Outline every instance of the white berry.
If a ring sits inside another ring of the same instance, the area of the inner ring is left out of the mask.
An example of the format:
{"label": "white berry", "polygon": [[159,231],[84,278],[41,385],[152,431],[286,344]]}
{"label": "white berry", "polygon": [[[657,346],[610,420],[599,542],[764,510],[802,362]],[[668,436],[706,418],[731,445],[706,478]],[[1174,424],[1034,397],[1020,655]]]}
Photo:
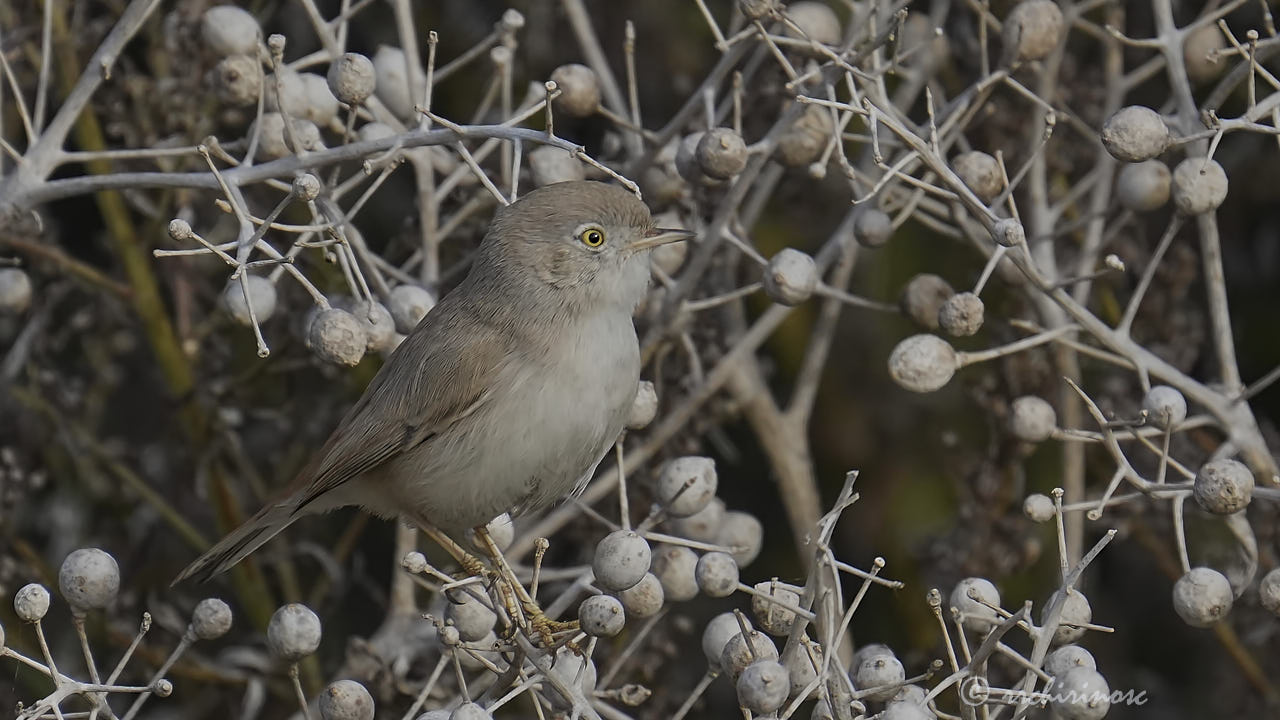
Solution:
{"label": "white berry", "polygon": [[[805,38],[827,45],[838,45],[842,37],[841,24],[836,14],[826,3],[809,0],[802,0],[798,2],[788,3],[785,9],[786,15],[800,30]],[[785,34],[794,37],[802,37],[788,26]]]}
{"label": "white berry", "polygon": [[1160,208],[1169,201],[1172,177],[1168,166],[1158,160],[1148,160],[1143,162],[1125,165],[1121,170],[1116,182],[1116,198],[1123,207],[1136,212],[1147,212]]}
{"label": "white berry", "polygon": [[394,320],[389,310],[382,303],[375,301],[362,300],[354,305],[351,309],[351,313],[361,325],[366,339],[366,348],[368,352],[386,353],[394,348],[394,337],[396,333],[396,328]]}
{"label": "white berry", "polygon": [[356,132],[357,140],[363,142],[374,141],[386,138],[395,135],[395,130],[390,126],[380,122],[370,122],[361,126]]}
{"label": "white berry", "polygon": [[1210,57],[1216,51],[1225,50],[1228,46],[1222,32],[1215,23],[1201,25],[1193,31],[1185,35],[1182,45],[1185,66],[1188,77],[1196,84],[1202,84],[1217,77],[1231,65],[1220,57]]}
{"label": "white berry", "polygon": [[1061,675],[1055,677],[1049,688],[1050,704],[1054,717],[1064,720],[1099,720],[1107,715],[1110,705],[1110,690],[1105,678],[1093,668],[1080,666],[1072,669]]}
{"label": "white berry", "polygon": [[727,597],[736,590],[739,579],[739,572],[737,564],[731,555],[721,552],[708,552],[698,560],[695,571],[695,575],[698,586],[705,595],[716,598]]}
{"label": "white berry", "polygon": [[1053,500],[1047,496],[1039,493],[1029,495],[1024,501],[1023,508],[1024,513],[1030,520],[1040,523],[1047,522],[1055,517],[1055,506]]}
{"label": "white berry", "polygon": [[[789,696],[796,697],[807,688],[817,676],[822,664],[822,655],[820,646],[813,644],[809,644],[813,651],[813,658],[803,644],[789,654],[783,654],[782,663],[789,673],[790,685]],[[818,694],[816,687],[812,694]]]}
{"label": "white berry", "polygon": [[1203,509],[1215,514],[1226,515],[1238,512],[1246,507],[1250,503],[1254,486],[1254,477],[1249,468],[1236,460],[1228,459],[1221,459],[1207,463],[1200,468],[1195,477],[1193,488],[1193,494],[1196,501]]}
{"label": "white berry", "polygon": [[1228,192],[1228,178],[1222,167],[1214,160],[1193,157],[1183,160],[1174,168],[1172,180],[1172,193],[1175,206],[1182,214],[1195,216],[1216,210],[1224,201]]}
{"label": "white berry", "polygon": [[339,102],[330,89],[327,79],[323,76],[313,73],[304,73],[299,76],[307,99],[304,114],[306,118],[321,127],[326,126],[337,117],[340,107]]}
{"label": "white berry", "polygon": [[361,105],[374,93],[376,86],[376,71],[372,61],[366,56],[356,53],[345,53],[331,64],[326,78],[330,92],[340,101],[352,105]]}
{"label": "white berry", "polygon": [[[514,540],[515,534],[514,523],[509,513],[502,513],[486,523],[485,528],[494,544],[500,550],[506,550]],[[468,529],[465,534],[472,546],[481,551],[486,550],[486,546],[477,539],[473,529]]]}
{"label": "white berry", "polygon": [[862,663],[871,658],[880,656],[897,657],[892,649],[882,643],[871,643],[858,648],[854,653],[850,667],[855,670],[860,667]]}
{"label": "white berry", "polygon": [[704,133],[696,146],[695,153],[698,164],[703,173],[712,178],[719,180],[728,180],[740,173],[746,166],[748,155],[745,142],[739,134],[730,128],[715,128]]}
{"label": "white berry", "polygon": [[1180,618],[1190,626],[1200,628],[1206,628],[1224,619],[1229,613],[1233,604],[1233,595],[1229,580],[1221,573],[1208,567],[1196,567],[1185,574],[1174,584],[1173,595],[1173,606]]}
{"label": "white berry", "polygon": [[664,604],[665,598],[662,585],[655,575],[646,572],[639,581],[630,587],[617,592],[617,597],[622,603],[627,615],[639,619],[646,619],[655,615],[660,611]]}
{"label": "white berry", "polygon": [[757,583],[753,588],[758,592],[752,596],[752,611],[762,630],[772,635],[779,636],[787,635],[791,630],[796,617],[795,612],[787,607],[783,607],[782,603],[791,606],[798,606],[801,598],[797,592],[782,585],[776,580]]}
{"label": "white berry", "polygon": [[392,114],[403,120],[414,116],[414,106],[425,99],[425,73],[419,70],[413,88],[409,83],[408,67],[405,54],[400,48],[384,45],[378,48],[373,58],[375,73],[375,92],[378,98]]}
{"label": "white berry", "polygon": [[492,716],[484,707],[476,703],[468,702],[460,705],[451,712],[448,716],[448,720],[491,720]]}
{"label": "white berry", "polygon": [[205,43],[213,53],[221,56],[238,55],[257,55],[261,34],[261,28],[253,15],[241,8],[230,5],[218,5],[210,8],[203,13],[201,24],[201,33]]}
{"label": "white berry", "polygon": [[890,376],[899,386],[914,392],[923,393],[935,391],[945,386],[953,376],[958,366],[958,356],[950,344],[935,335],[919,334],[901,341],[890,354],[888,362]]}
{"label": "white berry", "polygon": [[922,706],[926,705],[927,692],[921,686],[913,684],[909,684],[900,688],[887,703],[894,704],[902,703]]}
{"label": "white berry", "polygon": [[[294,154],[294,146],[284,131],[284,117],[279,112],[268,112],[263,114],[260,125],[256,121],[249,131],[251,136],[255,131],[259,133],[259,159],[273,160]],[[302,150],[319,150],[325,148],[319,130],[314,123],[302,118],[290,117],[290,123],[293,133],[293,139]]]}
{"label": "white berry", "polygon": [[1003,190],[1003,178],[998,161],[990,154],[979,151],[970,151],[956,156],[952,161],[952,169],[962,181],[984,204],[989,204]]}
{"label": "white berry", "polygon": [[232,626],[233,616],[230,608],[227,603],[217,598],[208,598],[199,602],[193,611],[190,625],[192,633],[201,640],[212,640],[226,634]]}
{"label": "white berry", "polygon": [[1268,572],[1259,582],[1259,596],[1261,607],[1280,618],[1280,567]]}
{"label": "white berry", "polygon": [[114,601],[119,590],[120,578],[118,565],[111,555],[97,548],[86,548],[73,551],[65,559],[59,570],[59,589],[75,614],[82,615],[89,610],[104,609]]}
{"label": "white berry", "polygon": [[23,587],[15,594],[14,603],[15,614],[25,622],[33,623],[39,621],[47,614],[50,604],[50,595],[47,589],[37,583],[32,583]]}
{"label": "white berry", "polygon": [[737,617],[731,612],[724,612],[711,619],[705,627],[701,639],[702,648],[710,666],[714,669],[720,669],[723,652],[728,642],[736,635],[740,634],[741,630]]}
{"label": "white berry", "polygon": [[363,685],[353,680],[345,679],[331,683],[320,694],[317,704],[322,720],[374,720],[375,708],[373,698]]}
{"label": "white berry", "polygon": [[697,148],[704,136],[704,132],[695,132],[681,138],[676,148],[674,163],[678,175],[690,183],[707,185],[716,184],[716,180],[706,175],[702,170],[697,161]]}
{"label": "white berry", "polygon": [[497,618],[496,613],[484,602],[463,589],[447,594],[448,602],[445,613],[446,620],[450,621],[457,630],[461,639],[466,642],[475,642],[484,638],[494,628]]}
{"label": "white berry", "polygon": [[[1071,643],[1078,640],[1085,634],[1086,630],[1083,626],[1091,622],[1092,617],[1090,604],[1085,596],[1077,590],[1071,589],[1066,597],[1059,619],[1059,624],[1053,636],[1053,644],[1058,645]],[[1060,596],[1060,591],[1055,591],[1042,610],[1040,623],[1044,624],[1048,609]]]}
{"label": "white berry", "polygon": [[867,208],[858,213],[854,221],[854,236],[858,243],[865,247],[876,248],[884,246],[892,236],[893,231],[892,220],[887,213],[877,208]]}
{"label": "white berry", "polygon": [[618,530],[609,534],[598,543],[592,565],[597,584],[606,590],[620,591],[633,586],[640,581],[649,570],[651,562],[651,551],[647,541],[637,533],[629,530]]}
{"label": "white berry", "polygon": [[356,366],[363,357],[368,345],[367,337],[362,323],[352,314],[342,309],[330,308],[319,313],[311,323],[308,335],[311,348],[320,358],[335,365]]}
{"label": "white berry", "polygon": [[1143,409],[1147,411],[1149,420],[1158,427],[1167,428],[1175,426],[1182,422],[1187,417],[1187,404],[1185,398],[1181,392],[1174,388],[1166,385],[1158,385],[1152,387],[1143,398]]}
{"label": "white berry", "polygon": [[421,320],[435,305],[435,297],[427,290],[417,285],[403,284],[397,286],[391,290],[388,308],[392,316],[397,332],[407,335],[412,332]]}
{"label": "white berry", "polygon": [[[265,276],[245,274],[243,286],[239,279],[228,282],[223,291],[222,298],[223,306],[229,315],[238,323],[245,326],[251,326],[250,304],[259,323],[266,322],[274,313],[277,301],[276,286]],[[248,294],[248,302],[246,302],[246,289]]]}
{"label": "white berry", "polygon": [[759,520],[751,514],[740,511],[730,511],[725,513],[723,521],[715,539],[715,544],[732,548],[731,555],[740,568],[750,565],[758,556],[763,547],[763,526]]}
{"label": "white berry", "polygon": [[1000,617],[991,607],[1000,607],[1000,595],[998,590],[989,580],[979,577],[970,577],[962,580],[953,588],[949,599],[951,607],[960,611],[963,625],[972,631],[982,633],[987,631],[1000,622]]}
{"label": "white berry", "polygon": [[573,63],[557,67],[550,78],[562,92],[554,102],[554,109],[572,117],[583,117],[594,114],[600,105],[601,93],[599,82],[594,71],[585,65]]}
{"label": "white berry", "polygon": [[[677,242],[664,244],[654,248],[650,253],[650,264],[669,276],[674,276],[681,268],[688,254],[688,242]],[[673,211],[666,211],[654,217],[654,227],[677,229],[687,229],[679,214]]]}
{"label": "white berry", "polygon": [[0,313],[7,314],[18,314],[23,312],[29,307],[33,293],[32,284],[28,275],[24,270],[16,268],[0,268]]}
{"label": "white berry", "polygon": [[658,407],[658,398],[654,384],[649,381],[642,380],[638,384],[637,391],[627,418],[626,427],[633,430],[642,429],[650,424],[656,416]]}
{"label": "white berry", "polygon": [[279,71],[265,77],[264,92],[265,109],[270,112],[279,112],[293,119],[309,119],[310,103],[308,87],[301,74],[283,66]]}
{"label": "white berry", "polygon": [[1009,420],[1009,431],[1017,438],[1026,442],[1037,443],[1049,438],[1056,429],[1056,413],[1052,405],[1040,397],[1028,395],[1017,398],[1011,405]]}
{"label": "white berry", "polygon": [[1152,159],[1163,152],[1167,148],[1171,138],[1169,130],[1159,113],[1147,107],[1135,105],[1120,109],[1110,116],[1105,122],[1102,129],[1101,138],[1105,147],[1112,156],[1119,160],[1127,162],[1140,162]]}
{"label": "white berry", "polygon": [[984,318],[984,304],[978,296],[971,292],[964,292],[953,295],[944,302],[939,311],[938,324],[944,331],[953,336],[960,337],[970,336],[976,333],[982,326]]}
{"label": "white berry", "polygon": [[811,296],[820,279],[816,264],[810,255],[791,248],[786,248],[772,257],[763,275],[764,289],[771,299],[783,305],[793,306],[803,302]]}
{"label": "white berry", "polygon": [[[1026,243],[1025,228],[1018,220],[1011,218],[1004,218],[994,224],[991,235],[994,242],[1004,247],[1015,247]],[[1018,270],[1015,264],[1014,271]]]}
{"label": "white berry", "polygon": [[612,637],[620,633],[625,624],[626,617],[623,605],[618,599],[608,595],[592,595],[583,600],[579,605],[578,616],[580,625],[583,632],[592,637]]}
{"label": "white berry", "polygon": [[1064,25],[1063,15],[1057,4],[1051,0],[1027,0],[1018,4],[1005,19],[1002,30],[1003,42],[1021,62],[1046,58],[1058,45]]}
{"label": "white berry", "polygon": [[534,186],[539,187],[560,182],[583,180],[585,176],[585,167],[579,159],[562,148],[545,145],[532,150],[527,157]]}
{"label": "white berry", "polygon": [[724,523],[726,512],[724,502],[718,498],[713,498],[702,510],[690,516],[683,518],[672,518],[666,522],[673,534],[692,540],[703,542],[714,543]]}
{"label": "white berry", "polygon": [[693,599],[697,595],[699,587],[696,575],[696,569],[699,559],[697,554],[690,548],[678,545],[660,544],[653,551],[652,556],[651,571],[661,584],[665,598],[672,601],[680,602]]}
{"label": "white berry", "polygon": [[264,77],[261,64],[255,56],[238,54],[225,57],[213,69],[213,78],[219,99],[231,106],[244,107],[255,105],[263,89]]}
{"label": "white berry", "polygon": [[879,715],[878,720],[936,720],[937,716],[933,714],[923,702],[907,701],[891,702],[887,704],[884,711]]}
{"label": "white berry", "polygon": [[884,701],[897,692],[899,686],[905,679],[905,670],[900,660],[890,655],[877,655],[863,660],[854,673],[854,685],[861,691],[878,689],[866,695],[871,700]]}
{"label": "white berry", "polygon": [[272,615],[268,627],[267,636],[268,646],[273,654],[290,662],[294,662],[315,652],[321,640],[321,622],[314,612],[305,606],[297,603],[291,603],[281,607]]}
{"label": "white berry", "polygon": [[776,151],[777,159],[787,167],[804,167],[809,165],[820,157],[835,129],[830,109],[820,106],[811,104],[806,106],[799,118],[780,136]]}
{"label": "white berry", "polygon": [[687,456],[674,459],[666,463],[658,480],[656,490],[657,501],[665,507],[669,515],[676,517],[687,517],[699,512],[708,505],[715,496],[718,482],[714,461],[710,458],[698,456]]}
{"label": "white berry", "polygon": [[946,280],[937,275],[924,273],[913,276],[904,287],[899,297],[899,306],[902,312],[925,329],[934,330],[938,328],[939,313],[944,302],[956,293]]}
{"label": "white berry", "polygon": [[416,574],[425,571],[427,566],[427,562],[424,554],[416,551],[407,552],[401,562],[401,566],[408,572]]}
{"label": "white berry", "polygon": [[1091,669],[1096,669],[1096,661],[1089,651],[1077,645],[1069,644],[1055,649],[1046,656],[1043,667],[1044,671],[1051,676],[1063,675],[1075,667],[1087,667]]}
{"label": "white berry", "polygon": [[776,660],[779,655],[776,645],[768,636],[756,630],[750,630],[745,635],[740,631],[729,639],[722,652],[720,660],[720,668],[736,681],[742,672],[751,664],[760,660]]}
{"label": "white berry", "polygon": [[738,678],[736,684],[737,695],[740,705],[756,715],[771,713],[779,709],[786,701],[790,688],[789,676],[786,669],[779,663],[773,660],[763,660],[750,664]]}

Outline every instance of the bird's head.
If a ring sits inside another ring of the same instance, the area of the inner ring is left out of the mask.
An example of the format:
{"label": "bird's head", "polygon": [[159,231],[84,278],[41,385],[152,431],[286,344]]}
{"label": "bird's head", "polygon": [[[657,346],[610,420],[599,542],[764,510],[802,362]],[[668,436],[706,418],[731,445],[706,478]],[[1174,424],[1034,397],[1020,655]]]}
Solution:
{"label": "bird's head", "polygon": [[603,303],[615,304],[629,313],[643,298],[649,278],[649,251],[656,246],[692,237],[689,231],[655,228],[649,209],[632,193],[620,187],[592,181],[572,181],[547,185],[532,191],[498,211],[478,254],[473,272],[486,270],[517,286],[510,291],[534,293],[572,305],[587,308]]}

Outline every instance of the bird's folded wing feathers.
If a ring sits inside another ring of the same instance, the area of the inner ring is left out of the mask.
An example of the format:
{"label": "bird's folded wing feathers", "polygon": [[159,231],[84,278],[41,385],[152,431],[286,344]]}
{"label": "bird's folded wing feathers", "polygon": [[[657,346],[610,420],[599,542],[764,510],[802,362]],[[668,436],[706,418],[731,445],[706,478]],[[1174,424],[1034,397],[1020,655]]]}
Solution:
{"label": "bird's folded wing feathers", "polygon": [[[299,510],[327,492],[427,440],[480,408],[490,396],[493,380],[510,354],[507,340],[487,327],[465,334],[427,327],[417,328],[392,355],[356,405],[352,407],[314,459],[300,474],[295,483],[305,483],[295,507]],[[438,306],[434,312],[443,311],[434,325],[449,325],[459,320],[450,308]],[[439,343],[441,336],[451,338],[453,342]]]}

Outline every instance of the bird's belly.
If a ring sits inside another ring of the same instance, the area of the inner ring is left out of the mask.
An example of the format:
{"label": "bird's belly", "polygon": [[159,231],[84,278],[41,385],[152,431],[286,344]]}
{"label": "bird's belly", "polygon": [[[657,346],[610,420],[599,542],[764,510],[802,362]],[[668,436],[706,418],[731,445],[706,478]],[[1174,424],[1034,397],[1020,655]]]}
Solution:
{"label": "bird's belly", "polygon": [[638,384],[639,359],[634,330],[628,316],[621,325],[588,328],[559,344],[556,350],[536,361],[509,367],[495,386],[493,396],[472,416],[473,422],[462,422],[405,454],[384,475],[393,482],[399,502],[443,529],[455,531],[481,524],[504,512],[537,509],[567,497],[610,449],[626,421]]}

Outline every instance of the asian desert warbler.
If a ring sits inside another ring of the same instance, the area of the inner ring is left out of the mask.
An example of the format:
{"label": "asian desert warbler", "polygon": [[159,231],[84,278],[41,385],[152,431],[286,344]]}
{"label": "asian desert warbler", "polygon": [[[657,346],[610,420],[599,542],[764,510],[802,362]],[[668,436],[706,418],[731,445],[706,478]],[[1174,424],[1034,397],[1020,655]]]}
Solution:
{"label": "asian desert warbler", "polygon": [[185,569],[177,578],[207,579],[235,564],[302,516],[353,504],[379,516],[426,522],[449,534],[484,524],[502,513],[537,509],[581,490],[622,429],[637,391],[641,358],[631,314],[648,289],[650,248],[689,237],[688,231],[655,229],[649,210],[635,195],[613,185],[582,181],[552,184],[532,191],[497,212],[464,281],[442,299],[392,353],[364,393],[283,496],[268,505]]}

